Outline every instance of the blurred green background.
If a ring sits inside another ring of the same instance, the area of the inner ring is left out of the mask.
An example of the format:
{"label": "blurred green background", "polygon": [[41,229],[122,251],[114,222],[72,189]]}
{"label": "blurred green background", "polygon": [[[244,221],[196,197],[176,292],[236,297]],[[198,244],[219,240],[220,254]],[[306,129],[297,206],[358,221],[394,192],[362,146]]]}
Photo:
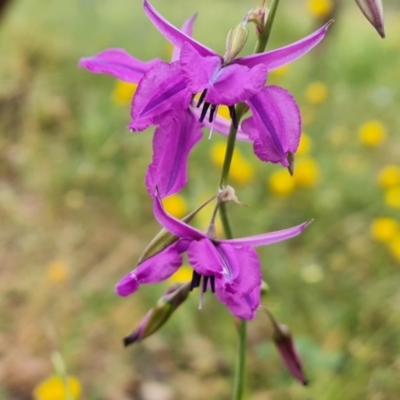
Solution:
{"label": "blurred green background", "polygon": [[[120,339],[132,330],[169,284],[153,285],[128,298],[119,298],[113,291],[114,284],[134,266],[141,251],[158,230],[142,178],[151,159],[151,132],[131,133],[124,127],[130,122],[129,90],[111,77],[96,75],[77,69],[78,60],[109,47],[121,47],[142,60],[160,56],[168,61],[171,48],[145,17],[139,0],[97,0],[45,1],[11,0],[0,19],[0,399],[21,400],[32,399],[35,388],[38,400],[58,400],[56,383],[46,380],[54,374],[51,358],[60,354],[67,372],[81,389],[83,399],[193,400],[230,399],[237,338],[234,318],[208,293],[200,312],[195,292],[160,332],[142,342],[124,350]],[[280,229],[314,218],[314,222],[299,238],[259,250],[264,276],[271,290],[264,301],[277,319],[291,327],[311,385],[305,388],[292,379],[269,340],[270,331],[266,317],[261,313],[249,325],[247,400],[399,399],[400,385],[400,217],[400,140],[398,129],[400,122],[400,9],[395,1],[386,1],[386,38],[383,42],[351,1],[336,9],[335,21],[322,45],[300,60],[270,75],[269,83],[285,87],[296,97],[302,111],[305,136],[296,160],[294,179],[281,167],[262,163],[252,155],[251,145],[239,144],[231,182],[244,206],[229,206],[234,234],[240,236]],[[194,37],[223,54],[226,34],[257,1],[221,0],[217,1],[153,0],[157,9],[178,27],[189,15],[199,11]],[[190,183],[180,197],[168,200],[171,213],[194,208],[217,188],[224,139],[214,133],[210,141],[205,138],[190,157]],[[281,1],[269,48],[287,44],[304,36],[320,25],[330,12],[324,1]],[[251,34],[246,51],[251,52],[256,37]],[[209,213],[195,222],[204,229]],[[38,386],[44,382],[48,385],[38,394]]]}

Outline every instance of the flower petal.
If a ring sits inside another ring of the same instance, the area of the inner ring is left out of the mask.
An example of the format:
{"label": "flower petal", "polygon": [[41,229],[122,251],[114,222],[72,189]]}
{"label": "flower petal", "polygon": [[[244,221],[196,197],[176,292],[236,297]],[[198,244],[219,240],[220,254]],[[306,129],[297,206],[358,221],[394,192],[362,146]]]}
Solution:
{"label": "flower petal", "polygon": [[[196,19],[197,15],[197,13],[185,21],[181,28],[181,31],[190,37],[192,37],[193,33],[194,23]],[[180,55],[180,48],[174,46],[173,49],[171,61],[175,61],[179,59]]]}
{"label": "flower petal", "polygon": [[188,42],[194,47],[203,55],[215,55],[216,53],[212,50],[205,46],[199,42],[193,39],[188,35],[177,28],[170,23],[156,11],[150,3],[146,0],[143,1],[144,10],[146,14],[152,23],[165,38],[169,41],[176,47],[181,48],[185,42]]}
{"label": "flower petal", "polygon": [[78,66],[85,68],[89,71],[95,73],[102,73],[111,75],[127,82],[138,83],[145,73],[156,64],[162,60],[156,59],[145,62],[137,59],[128,54],[125,50],[116,48],[105,50],[92,57],[83,58],[79,61]]}
{"label": "flower petal", "polygon": [[132,130],[139,131],[145,129],[153,124],[157,125],[165,120],[166,116],[175,113],[179,114],[189,107],[191,96],[190,92],[188,92],[177,62],[171,63],[161,62],[157,64],[146,73],[140,82],[133,100],[131,113],[133,120],[128,127]]}
{"label": "flower petal", "polygon": [[154,195],[157,187],[161,198],[174,194],[183,188],[187,182],[187,164],[190,151],[202,137],[201,125],[189,109],[182,114],[182,118],[176,118],[170,119],[160,125],[155,132],[153,139],[153,161],[148,169],[146,177],[146,185],[150,194]]}
{"label": "flower petal", "polygon": [[207,238],[206,234],[194,228],[180,220],[175,218],[166,212],[163,207],[158,193],[157,192],[153,199],[153,212],[155,217],[159,223],[161,225],[167,230],[174,235],[180,238],[186,239],[199,240],[205,238]]}
{"label": "flower petal", "polygon": [[253,67],[259,64],[264,64],[267,68],[268,71],[274,70],[299,58],[308,52],[320,42],[324,37],[332,21],[329,21],[328,23],[310,35],[296,42],[281,48],[263,53],[248,56],[236,59],[234,63],[247,66],[248,67]]}
{"label": "flower petal", "polygon": [[265,65],[257,65],[253,68],[249,68],[245,66],[232,64],[226,66],[222,66],[222,58],[219,56],[203,56],[193,47],[188,42],[182,46],[180,58],[180,64],[188,89],[193,93],[197,93],[207,89],[204,101],[213,104],[224,104],[229,106],[246,100],[256,94],[263,88],[267,78],[267,71]]}
{"label": "flower petal", "polygon": [[217,280],[216,289],[216,296],[221,302],[225,304],[231,313],[240,319],[249,320],[253,319],[260,302],[260,287],[256,287],[250,294],[244,296],[240,296],[236,294],[232,294],[227,292],[219,285]]}
{"label": "flower petal", "polygon": [[221,243],[225,243],[237,245],[244,245],[251,246],[255,247],[268,245],[280,242],[294,237],[300,234],[312,221],[312,220],[306,222],[296,226],[289,228],[268,233],[241,238],[220,240],[217,242]]}
{"label": "flower petal", "polygon": [[146,284],[160,282],[165,280],[174,274],[182,264],[181,247],[181,243],[178,241],[163,250],[150,258],[147,259],[136,268],[125,276],[116,286],[115,290],[118,295],[122,296],[126,296],[135,292],[141,284]]}
{"label": "flower petal", "polygon": [[248,104],[253,112],[253,116],[243,121],[242,127],[249,135],[254,144],[254,153],[263,161],[267,161],[275,163],[280,163],[286,167],[290,165],[287,159],[288,152],[294,153],[297,149],[299,144],[301,133],[301,119],[299,109],[291,94],[282,88],[275,86],[269,86],[264,88],[261,92],[248,100]]}

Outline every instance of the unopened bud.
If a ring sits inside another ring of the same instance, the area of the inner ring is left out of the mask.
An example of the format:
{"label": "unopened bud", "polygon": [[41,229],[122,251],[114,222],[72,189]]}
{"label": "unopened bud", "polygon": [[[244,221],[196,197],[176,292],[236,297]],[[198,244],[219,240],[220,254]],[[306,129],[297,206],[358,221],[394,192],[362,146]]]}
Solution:
{"label": "unopened bud", "polygon": [[294,377],[304,385],[308,385],[308,382],[303,371],[302,364],[299,356],[295,348],[293,339],[287,326],[284,325],[277,322],[270,312],[264,306],[262,308],[268,316],[273,328],[272,339],[278,350],[281,357],[289,371],[292,375]]}
{"label": "unopened bud", "polygon": [[294,153],[290,152],[288,152],[287,156],[287,160],[289,164],[288,169],[289,172],[292,177],[294,173],[294,159],[295,161]]}
{"label": "unopened bud", "polygon": [[262,297],[266,297],[268,296],[270,292],[270,288],[268,284],[263,280],[261,284],[261,297],[264,298]]}
{"label": "unopened bud", "polygon": [[131,344],[142,340],[151,335],[162,327],[168,320],[174,311],[187,299],[190,292],[190,283],[181,284],[177,283],[170,287],[158,301],[155,307],[152,308],[145,316],[140,323],[137,329],[123,339],[124,346],[127,346]]}
{"label": "unopened bud", "polygon": [[234,188],[228,185],[219,191],[218,196],[218,201],[221,202],[227,202],[232,201],[238,204],[242,205],[242,204],[238,199],[235,193],[235,192]]}
{"label": "unopened bud", "polygon": [[383,11],[383,7],[382,0],[355,0],[362,12],[367,19],[375,28],[381,37],[385,38],[384,24]]}
{"label": "unopened bud", "polygon": [[235,28],[230,30],[227,37],[226,46],[224,57],[224,64],[226,65],[231,63],[241,51],[245,45],[247,41],[248,35],[247,21],[245,20],[238,24]]}

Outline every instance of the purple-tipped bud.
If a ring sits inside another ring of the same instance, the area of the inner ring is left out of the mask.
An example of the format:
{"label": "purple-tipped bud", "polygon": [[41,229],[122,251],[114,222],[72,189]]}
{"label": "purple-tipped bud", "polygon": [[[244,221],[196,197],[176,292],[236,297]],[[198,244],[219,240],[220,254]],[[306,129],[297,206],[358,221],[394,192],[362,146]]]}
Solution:
{"label": "purple-tipped bud", "polygon": [[247,20],[245,20],[240,23],[234,28],[229,31],[226,42],[226,47],[224,57],[224,64],[226,65],[231,63],[241,51],[245,45],[247,41],[248,35]]}
{"label": "purple-tipped bud", "polygon": [[131,344],[142,340],[151,335],[162,327],[168,320],[174,311],[187,299],[190,292],[190,283],[180,284],[178,283],[171,286],[158,301],[155,307],[152,308],[145,316],[140,323],[137,329],[123,339],[124,346],[127,346]]}
{"label": "purple-tipped bud", "polygon": [[355,0],[357,4],[361,10],[364,15],[368,20],[375,28],[381,37],[385,38],[384,24],[383,11],[383,7],[382,0]]}
{"label": "purple-tipped bud", "polygon": [[263,32],[268,14],[268,9],[264,7],[258,7],[260,8],[255,8],[253,9],[247,14],[247,18],[249,22],[253,22],[256,26],[257,37],[258,36],[260,36]]}
{"label": "purple-tipped bud", "polygon": [[273,339],[283,360],[291,374],[304,385],[308,384],[304,374],[300,358],[294,346],[294,342],[287,326],[277,323],[273,323],[274,328]]}

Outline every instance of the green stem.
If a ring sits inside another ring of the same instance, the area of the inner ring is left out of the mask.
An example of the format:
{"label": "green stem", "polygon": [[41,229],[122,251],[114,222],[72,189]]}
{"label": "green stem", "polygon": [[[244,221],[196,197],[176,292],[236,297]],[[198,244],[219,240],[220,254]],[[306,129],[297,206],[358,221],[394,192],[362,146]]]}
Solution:
{"label": "green stem", "polygon": [[270,35],[275,17],[278,5],[279,5],[279,0],[272,0],[272,2],[269,11],[267,20],[264,29],[262,33],[258,38],[257,44],[254,53],[260,53],[264,52],[270,37]]}
{"label": "green stem", "polygon": [[[246,321],[240,320],[238,329],[239,339],[239,343],[236,367],[234,385],[233,400],[242,400],[245,384],[246,349],[247,337],[247,326]],[[234,151],[237,133],[237,129],[231,123],[227,144],[220,182],[220,188],[223,189],[227,184]],[[263,31],[259,38],[255,49],[255,53],[259,53],[264,52],[269,39],[279,0],[272,0],[272,2],[266,23]],[[226,204],[222,202],[219,209],[221,220],[225,235],[227,239],[233,238],[233,234],[230,225],[226,208]],[[242,103],[235,106],[237,122],[239,123],[247,108],[245,104]]]}
{"label": "green stem", "polygon": [[247,326],[246,321],[240,319],[239,326],[239,349],[237,357],[236,369],[235,376],[235,384],[234,391],[233,400],[241,400],[243,395],[244,390],[244,386],[245,378],[244,380],[245,372],[246,349],[247,337]]}

